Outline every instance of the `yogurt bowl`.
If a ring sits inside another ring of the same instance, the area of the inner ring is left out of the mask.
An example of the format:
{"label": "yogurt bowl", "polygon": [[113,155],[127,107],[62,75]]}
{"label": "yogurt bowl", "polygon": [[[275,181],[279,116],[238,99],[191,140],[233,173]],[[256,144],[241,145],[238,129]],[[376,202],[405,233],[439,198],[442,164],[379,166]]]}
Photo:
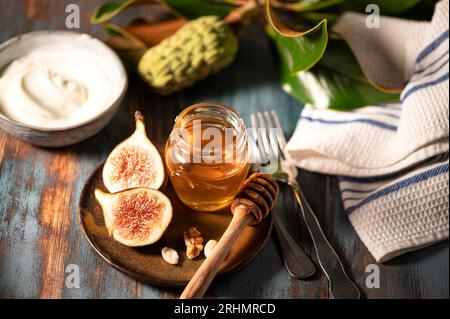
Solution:
{"label": "yogurt bowl", "polygon": [[125,69],[117,54],[102,42],[89,35],[66,31],[38,31],[21,35],[11,39],[0,45],[0,128],[20,139],[35,145],[47,147],[60,147],[76,143],[86,139],[97,133],[107,125],[117,111],[126,91],[128,81]]}

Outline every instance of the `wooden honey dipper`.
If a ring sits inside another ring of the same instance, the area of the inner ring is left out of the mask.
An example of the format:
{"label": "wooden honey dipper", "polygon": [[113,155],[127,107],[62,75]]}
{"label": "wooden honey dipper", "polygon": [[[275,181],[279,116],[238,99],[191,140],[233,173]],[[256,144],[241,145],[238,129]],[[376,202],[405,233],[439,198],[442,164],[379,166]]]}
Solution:
{"label": "wooden honey dipper", "polygon": [[241,189],[232,203],[231,208],[233,217],[228,227],[214,249],[211,255],[205,260],[186,286],[180,297],[181,299],[202,298],[217,273],[223,261],[227,256],[233,245],[246,226],[259,224],[262,219],[268,216],[275,203],[279,193],[279,188],[277,183],[270,174],[253,173],[244,183]]}

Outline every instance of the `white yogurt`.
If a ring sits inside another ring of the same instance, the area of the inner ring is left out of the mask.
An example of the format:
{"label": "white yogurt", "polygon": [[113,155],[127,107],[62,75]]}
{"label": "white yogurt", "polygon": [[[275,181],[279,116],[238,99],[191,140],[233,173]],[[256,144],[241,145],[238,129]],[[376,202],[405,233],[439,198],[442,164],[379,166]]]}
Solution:
{"label": "white yogurt", "polygon": [[0,78],[0,112],[10,119],[29,125],[46,128],[62,128],[83,123],[99,114],[111,104],[117,96],[112,83],[115,83],[109,77],[111,73],[99,55],[91,52],[86,48],[65,43],[42,46],[14,61],[7,67]]}

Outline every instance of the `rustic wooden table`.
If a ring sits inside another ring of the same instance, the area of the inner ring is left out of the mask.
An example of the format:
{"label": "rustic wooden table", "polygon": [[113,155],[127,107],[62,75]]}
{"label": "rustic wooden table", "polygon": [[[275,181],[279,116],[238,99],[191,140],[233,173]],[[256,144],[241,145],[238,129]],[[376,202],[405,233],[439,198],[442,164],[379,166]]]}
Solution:
{"label": "rustic wooden table", "polygon": [[[302,106],[282,92],[277,83],[276,59],[261,29],[253,27],[243,33],[239,56],[233,66],[186,91],[165,98],[152,94],[138,78],[131,76],[128,92],[119,112],[107,128],[92,138],[77,145],[60,149],[43,149],[26,144],[0,131],[0,298],[176,298],[180,290],[162,289],[140,283],[111,268],[94,254],[80,231],[77,202],[84,183],[91,172],[100,164],[115,145],[131,133],[134,109],[140,109],[150,120],[150,136],[161,147],[170,132],[174,118],[184,107],[200,101],[217,101],[233,106],[249,121],[249,114],[257,110],[277,109],[286,134],[291,135]],[[366,266],[375,262],[356,235],[347,218],[340,202],[336,178],[304,172],[299,176],[306,195],[317,214],[328,237],[343,260],[345,267],[367,298],[448,298],[449,280],[448,241],[401,257],[380,266],[380,289],[369,289],[365,287]],[[227,298],[328,298],[327,281],[321,272],[308,281],[293,280],[284,268],[274,235],[261,253],[244,269],[218,279],[208,292],[208,297]],[[89,16],[99,1],[0,0],[0,42],[22,33],[42,29],[63,29],[66,16],[65,10],[67,3],[79,3],[81,11],[81,31],[103,37],[101,28],[89,25]],[[289,220],[288,228],[308,254],[312,253],[312,244],[299,218],[291,195],[284,191],[277,208],[282,217]],[[65,271],[68,264],[78,264],[80,272],[80,288],[67,288]],[[133,16],[136,10],[120,17],[123,21]],[[150,16],[154,13],[149,9],[140,12]]]}

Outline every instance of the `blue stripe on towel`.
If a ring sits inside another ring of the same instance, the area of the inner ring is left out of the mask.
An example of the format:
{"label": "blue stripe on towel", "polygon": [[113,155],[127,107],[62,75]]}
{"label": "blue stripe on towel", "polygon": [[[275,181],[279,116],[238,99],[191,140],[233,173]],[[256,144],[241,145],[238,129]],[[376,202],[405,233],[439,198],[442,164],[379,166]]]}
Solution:
{"label": "blue stripe on towel", "polygon": [[311,122],[316,122],[324,124],[337,125],[344,124],[359,123],[363,123],[368,124],[379,127],[380,128],[395,131],[397,130],[397,127],[383,122],[370,119],[363,118],[348,120],[329,120],[316,118],[306,117],[301,117],[299,121],[303,120]]}
{"label": "blue stripe on towel", "polygon": [[358,189],[352,189],[346,188],[342,190],[341,189],[341,193],[347,192],[356,193],[369,193],[374,191],[375,189],[362,190]]}
{"label": "blue stripe on towel", "polygon": [[432,52],[443,42],[449,37],[449,30],[447,30],[441,34],[438,38],[431,43],[421,52],[417,58],[416,63],[418,63],[422,61],[424,59]]}
{"label": "blue stripe on towel", "polygon": [[430,178],[449,172],[449,163],[448,163],[438,166],[414,176],[407,178],[389,186],[382,189],[370,195],[356,205],[352,206],[347,209],[347,213],[350,214],[356,210],[369,203],[377,199],[385,196],[391,193],[396,192],[403,188],[420,183],[429,179]]}
{"label": "blue stripe on towel", "polygon": [[365,111],[359,111],[358,110],[351,112],[351,113],[355,114],[371,116],[377,115],[381,116],[385,116],[396,119],[400,119],[400,115],[390,113],[382,112],[373,112],[373,113]]}
{"label": "blue stripe on towel", "polygon": [[436,74],[438,72],[441,70],[448,64],[449,60],[447,57],[447,60],[443,63],[435,70],[434,70],[427,72],[423,73],[420,79],[423,79],[425,77]]}
{"label": "blue stripe on towel", "polygon": [[439,62],[441,59],[449,54],[449,50],[447,50],[447,51],[436,59],[436,60],[424,67],[415,71],[415,74],[418,74],[423,72],[427,70]]}
{"label": "blue stripe on towel", "polygon": [[343,176],[339,177],[340,181],[356,183],[365,184],[375,183],[382,182],[395,178],[396,178],[402,174],[397,172],[392,174],[387,175],[368,177],[359,177]]}
{"label": "blue stripe on towel", "polygon": [[423,83],[424,84],[417,85],[411,88],[404,93],[401,97],[401,101],[403,102],[412,94],[418,91],[428,87],[436,85],[445,81],[449,79],[449,73],[447,73],[435,80]]}

